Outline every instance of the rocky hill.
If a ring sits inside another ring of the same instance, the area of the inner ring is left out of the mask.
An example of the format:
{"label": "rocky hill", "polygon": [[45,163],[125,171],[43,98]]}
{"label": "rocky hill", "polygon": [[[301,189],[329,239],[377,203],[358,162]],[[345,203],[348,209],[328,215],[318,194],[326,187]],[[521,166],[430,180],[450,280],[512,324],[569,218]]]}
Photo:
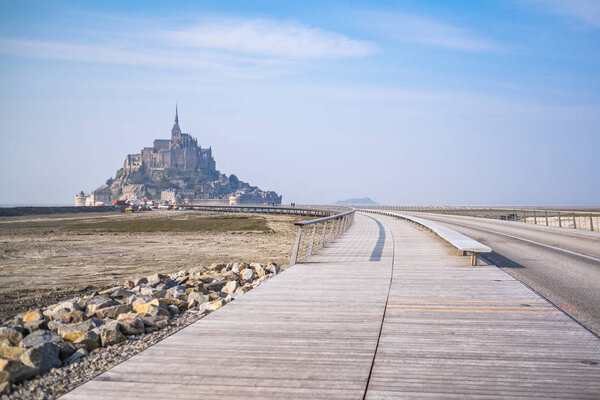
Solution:
{"label": "rocky hill", "polygon": [[171,139],[156,139],[151,147],[144,147],[139,154],[127,154],[123,167],[116,172],[115,178],[110,178],[105,185],[92,193],[93,198],[79,201],[95,204],[106,202],[108,198],[137,202],[145,198],[149,200],[167,201],[180,204],[186,203],[195,204],[235,204],[242,203],[265,204],[281,204],[282,197],[273,191],[265,191],[240,180],[233,174],[228,176],[217,170],[211,147],[205,148],[199,145],[197,139],[186,133],[182,133],[179,124],[178,113],[176,109],[175,121],[171,133]]}

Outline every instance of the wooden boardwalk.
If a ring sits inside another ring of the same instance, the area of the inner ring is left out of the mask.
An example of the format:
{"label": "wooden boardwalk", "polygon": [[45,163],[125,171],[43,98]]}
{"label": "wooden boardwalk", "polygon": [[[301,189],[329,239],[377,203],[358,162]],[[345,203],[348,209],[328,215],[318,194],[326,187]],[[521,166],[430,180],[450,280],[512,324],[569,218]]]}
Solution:
{"label": "wooden boardwalk", "polygon": [[464,398],[600,398],[600,365],[589,365],[600,361],[600,340],[512,278],[492,266],[470,267],[468,258],[456,256],[455,249],[432,234],[407,222],[381,216],[357,215],[354,226],[338,241],[303,263],[296,265],[230,304],[65,395],[63,399],[223,399],[270,398],[303,399]]}

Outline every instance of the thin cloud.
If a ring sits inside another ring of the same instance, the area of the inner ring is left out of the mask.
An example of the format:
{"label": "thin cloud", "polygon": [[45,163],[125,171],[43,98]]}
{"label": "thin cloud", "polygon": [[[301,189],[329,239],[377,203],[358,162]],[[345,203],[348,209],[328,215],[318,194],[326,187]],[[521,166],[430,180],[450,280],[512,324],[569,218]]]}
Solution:
{"label": "thin cloud", "polygon": [[22,57],[102,64],[210,71],[214,74],[254,78],[293,73],[301,67],[302,60],[331,59],[366,56],[376,51],[375,46],[370,43],[351,39],[339,33],[306,26],[296,22],[256,19],[214,18],[180,31],[148,30],[143,28],[132,31],[107,34],[107,31],[84,30],[72,40],[67,41],[31,39],[12,37],[0,37],[0,54],[12,55]]}
{"label": "thin cloud", "polygon": [[292,21],[281,21],[265,19],[219,19],[217,20],[205,20],[193,27],[165,33],[165,37],[174,45],[178,46],[204,48],[234,53],[290,59],[326,59],[368,56],[376,51],[376,46],[368,42],[351,39],[342,34],[308,26]]}
{"label": "thin cloud", "polygon": [[558,15],[573,17],[585,23],[594,27],[600,27],[600,1],[596,0],[527,0],[527,2],[538,6],[547,12]]}
{"label": "thin cloud", "polygon": [[0,54],[14,55],[29,58],[46,59],[101,64],[186,70],[199,70],[210,71],[218,75],[228,74],[235,76],[255,78],[286,73],[290,67],[290,63],[284,60],[269,58],[246,57],[229,54],[224,54],[208,50],[187,52],[181,50],[145,44],[139,46],[135,41],[126,45],[68,43],[54,41],[34,40],[15,38],[0,38]]}
{"label": "thin cloud", "polygon": [[499,50],[503,47],[500,43],[487,39],[478,36],[470,30],[452,25],[432,19],[430,19],[415,15],[402,13],[384,14],[376,13],[378,14],[372,14],[367,18],[372,21],[371,26],[392,38],[399,41],[418,43],[433,46],[446,48],[459,51],[472,52],[479,52]]}

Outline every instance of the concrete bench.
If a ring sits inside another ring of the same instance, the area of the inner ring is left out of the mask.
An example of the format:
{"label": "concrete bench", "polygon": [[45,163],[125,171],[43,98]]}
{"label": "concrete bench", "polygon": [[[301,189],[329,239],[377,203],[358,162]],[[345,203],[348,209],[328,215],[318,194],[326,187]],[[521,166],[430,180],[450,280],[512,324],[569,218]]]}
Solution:
{"label": "concrete bench", "polygon": [[491,248],[458,232],[432,221],[425,219],[408,215],[381,210],[374,210],[360,209],[356,211],[373,212],[383,215],[391,216],[405,219],[425,227],[432,231],[458,249],[460,255],[464,255],[471,254],[471,265],[475,266],[477,264],[480,253],[488,253],[493,252]]}

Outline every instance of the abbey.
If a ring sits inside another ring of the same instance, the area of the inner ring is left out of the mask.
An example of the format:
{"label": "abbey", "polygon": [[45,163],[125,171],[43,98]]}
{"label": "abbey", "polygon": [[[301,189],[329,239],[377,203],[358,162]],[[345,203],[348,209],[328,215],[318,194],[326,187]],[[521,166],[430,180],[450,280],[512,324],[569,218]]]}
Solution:
{"label": "abbey", "polygon": [[141,170],[151,179],[153,174],[169,169],[184,171],[195,171],[201,178],[213,179],[217,177],[216,167],[211,148],[204,149],[199,146],[196,139],[187,133],[182,133],[179,124],[178,110],[176,106],[175,121],[171,133],[171,139],[155,139],[153,147],[144,147],[140,154],[129,154],[126,158],[124,165],[124,174],[128,176],[132,172]]}
{"label": "abbey", "polygon": [[170,139],[155,139],[152,147],[144,147],[139,154],[127,154],[123,167],[117,171],[115,178],[111,178],[102,186],[87,197],[82,191],[75,198],[76,205],[98,205],[113,200],[127,200],[131,202],[139,202],[147,200],[164,201],[180,204],[212,204],[217,205],[245,203],[262,204],[281,204],[282,197],[272,191],[265,191],[240,180],[233,174],[228,176],[217,170],[211,147],[203,148],[199,145],[197,139],[186,133],[182,133],[179,123],[178,111],[176,106],[175,119]]}

